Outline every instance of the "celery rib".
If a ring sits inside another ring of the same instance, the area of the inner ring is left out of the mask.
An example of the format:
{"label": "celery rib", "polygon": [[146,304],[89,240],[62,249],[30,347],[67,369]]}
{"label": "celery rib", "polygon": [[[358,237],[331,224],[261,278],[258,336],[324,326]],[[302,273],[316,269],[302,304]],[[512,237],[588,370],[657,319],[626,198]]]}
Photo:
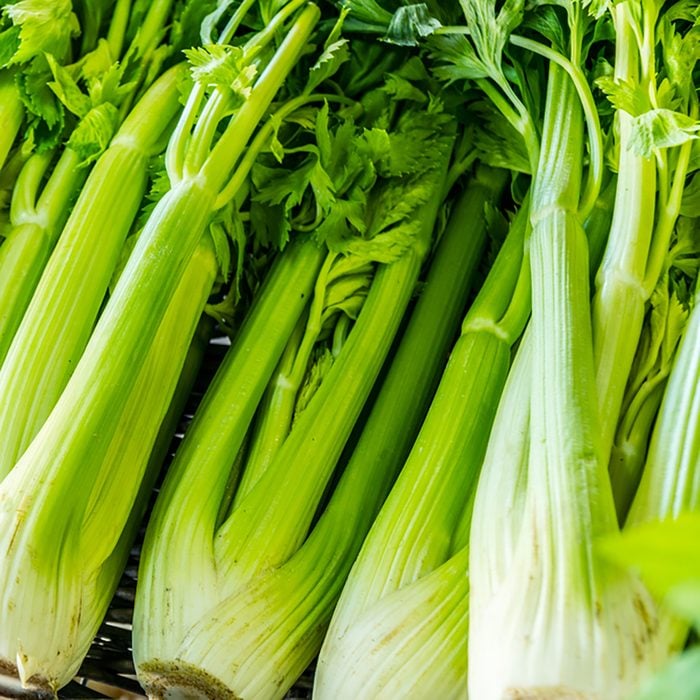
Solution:
{"label": "celery rib", "polygon": [[[37,198],[38,181],[28,188],[26,199],[22,195],[27,188],[24,176],[26,171],[31,171],[37,160],[45,160],[42,156],[32,156],[20,173],[13,195],[11,211],[11,226],[0,252],[0,351],[0,366],[4,360],[41,277],[48,259],[70,211],[69,204],[86,177],[88,171],[78,168],[79,158],[73,150],[67,147],[63,152],[41,195]],[[42,163],[38,177],[42,177],[46,166]]]}
{"label": "celery rib", "polygon": [[[0,478],[8,473],[34,437],[51,411],[73,372],[89,338],[127,235],[135,217],[146,188],[148,167],[154,141],[160,139],[167,122],[178,111],[177,70],[162,76],[144,102],[139,117],[139,107],[120,129],[113,143],[97,162],[86,182],[53,251],[15,335],[0,371],[0,392],[8,399],[0,405],[0,424],[5,438],[0,447]],[[161,110],[156,118],[151,112],[154,100]],[[33,396],[31,402],[21,397]]]}
{"label": "celery rib", "polygon": [[0,71],[0,123],[3,127],[0,131],[0,170],[3,167],[21,127],[24,117],[24,107],[20,98],[19,92],[14,82],[14,70],[4,69]]}

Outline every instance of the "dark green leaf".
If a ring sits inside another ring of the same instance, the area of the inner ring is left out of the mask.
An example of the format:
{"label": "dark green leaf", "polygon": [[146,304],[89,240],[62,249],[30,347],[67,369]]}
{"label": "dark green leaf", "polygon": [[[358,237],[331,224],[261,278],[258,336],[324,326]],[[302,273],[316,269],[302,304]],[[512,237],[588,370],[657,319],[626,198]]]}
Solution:
{"label": "dark green leaf", "polygon": [[432,37],[429,43],[432,59],[437,62],[437,66],[433,69],[436,76],[441,80],[451,83],[462,80],[475,80],[488,77],[488,71],[476,53],[471,43],[463,35],[456,34],[452,35],[443,35]]}
{"label": "dark green leaf", "polygon": [[349,43],[347,39],[338,39],[327,47],[310,70],[308,83],[306,88],[310,93],[326,80],[331,77],[338,71],[342,64],[349,60],[350,56],[349,49]]}

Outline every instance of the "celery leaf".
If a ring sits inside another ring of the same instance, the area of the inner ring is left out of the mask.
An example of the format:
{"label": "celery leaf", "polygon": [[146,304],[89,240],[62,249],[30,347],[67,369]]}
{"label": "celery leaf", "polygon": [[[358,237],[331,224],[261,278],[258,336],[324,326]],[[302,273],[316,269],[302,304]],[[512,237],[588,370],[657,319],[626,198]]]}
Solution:
{"label": "celery leaf", "polygon": [[596,82],[597,86],[601,89],[611,103],[616,109],[624,111],[634,117],[641,115],[650,110],[651,106],[648,96],[644,92],[638,82],[616,79],[609,75],[597,78]]}
{"label": "celery leaf", "polygon": [[700,131],[700,122],[687,115],[665,109],[653,109],[635,117],[633,127],[634,131],[630,140],[630,147],[637,153],[645,157],[650,157],[655,149],[667,148],[680,145],[692,139],[697,139]]}
{"label": "celery leaf", "polygon": [[696,63],[700,60],[700,25],[697,18],[695,19],[696,25],[683,34],[676,32],[673,24],[666,15],[660,22],[659,35],[663,53],[663,65],[669,80],[675,91],[686,105],[691,98],[691,94],[695,89],[693,83],[693,74]]}
{"label": "celery leaf", "polygon": [[89,111],[91,107],[91,102],[89,97],[83,93],[69,70],[60,65],[51,55],[47,55],[47,60],[53,76],[53,80],[47,84],[61,102],[70,112],[79,117],[84,117]]}
{"label": "celery leaf", "polygon": [[429,43],[432,59],[438,63],[433,69],[434,75],[449,84],[461,80],[475,80],[488,77],[488,72],[477,55],[471,43],[462,35],[439,35],[431,38]]}
{"label": "celery leaf", "polygon": [[524,7],[524,0],[506,0],[501,3],[497,3],[492,0],[460,0],[460,4],[463,10],[474,46],[489,76],[498,82],[502,79],[502,56],[511,32],[522,22]]}
{"label": "celery leaf", "polygon": [[681,215],[687,217],[700,217],[700,173],[695,173],[690,182],[684,189],[680,212]]}
{"label": "celery leaf", "polygon": [[655,594],[661,596],[674,611],[685,619],[700,623],[700,513],[684,513],[674,520],[670,520],[644,523],[624,530],[621,535],[606,537],[599,542],[599,551],[603,556],[619,565],[636,571]]}
{"label": "celery leaf", "polygon": [[9,65],[27,62],[44,53],[50,53],[63,60],[69,50],[71,38],[77,35],[79,31],[78,21],[72,10],[71,0],[54,0],[50,2],[39,0],[21,0],[20,2],[5,5],[2,10],[3,14],[9,18],[15,27],[19,27],[19,42],[11,59],[2,65]]}
{"label": "celery leaf", "polygon": [[442,26],[439,20],[433,16],[425,3],[418,3],[400,7],[393,15],[384,38],[388,42],[403,46],[414,46],[418,44],[419,40],[431,35]]}
{"label": "celery leaf", "polygon": [[229,89],[243,100],[248,98],[257,75],[257,70],[254,64],[249,64],[243,48],[212,44],[204,46],[185,50],[184,52],[190,64],[193,79],[208,86],[212,86]]}
{"label": "celery leaf", "polygon": [[350,56],[349,47],[349,43],[347,39],[342,38],[335,41],[325,48],[323,52],[310,70],[306,90],[310,92],[314,90],[322,83],[334,75],[339,69],[342,64],[349,60]]}
{"label": "celery leaf", "polygon": [[697,700],[700,696],[700,648],[693,648],[673,659],[643,685],[639,692],[634,696],[633,700],[667,700],[671,698],[675,700]]}
{"label": "celery leaf", "polygon": [[499,111],[488,100],[473,104],[472,111],[479,124],[475,141],[475,146],[481,161],[494,167],[506,168],[515,172],[530,174],[530,163],[526,145],[522,136]]}
{"label": "celery leaf", "polygon": [[391,21],[393,15],[378,4],[375,0],[344,0],[342,6],[349,12],[350,16],[378,29],[383,32]]}
{"label": "celery leaf", "polygon": [[81,120],[71,135],[67,145],[77,153],[80,158],[80,165],[84,166],[95,161],[107,147],[115,132],[119,122],[119,116],[118,109],[108,101],[92,108]]}

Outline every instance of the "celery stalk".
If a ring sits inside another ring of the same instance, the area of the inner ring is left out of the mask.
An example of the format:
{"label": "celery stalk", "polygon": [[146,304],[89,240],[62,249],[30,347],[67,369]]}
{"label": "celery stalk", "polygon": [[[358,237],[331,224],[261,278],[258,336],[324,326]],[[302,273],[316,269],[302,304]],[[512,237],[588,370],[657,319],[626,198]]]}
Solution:
{"label": "celery stalk", "polygon": [[[474,509],[475,521],[471,541],[470,575],[472,580],[469,693],[476,697],[493,700],[510,693],[556,698],[585,697],[627,698],[638,681],[639,670],[656,665],[665,652],[655,634],[656,612],[650,595],[636,580],[596,560],[594,538],[617,531],[617,518],[598,429],[588,286],[589,272],[585,235],[578,216],[582,140],[580,111],[572,86],[557,67],[551,65],[540,164],[534,181],[531,250],[533,295],[530,415],[527,442],[519,438],[521,457],[500,454],[507,463],[502,481],[504,505],[511,509],[511,518],[499,517],[492,535],[482,542],[476,536],[494,526],[478,493]],[[483,492],[493,504],[495,476],[488,477],[492,487]],[[527,467],[522,463],[522,448],[528,444]],[[501,466],[490,461],[490,470]]]}
{"label": "celery stalk", "polygon": [[[246,496],[272,461],[277,451],[288,434],[293,422],[299,393],[307,373],[312,353],[329,315],[332,319],[334,303],[344,307],[350,305],[361,308],[375,267],[362,258],[358,260],[352,256],[328,255],[320,272],[315,287],[314,298],[307,315],[298,326],[285,349],[279,365],[258,411],[240,484],[236,490],[234,506]],[[338,350],[334,349],[333,354],[337,356]]]}
{"label": "celery stalk", "polygon": [[2,168],[18,134],[24,118],[24,109],[17,89],[14,83],[15,74],[13,70],[0,70],[0,122],[3,126],[0,132],[0,169]]}
{"label": "celery stalk", "polygon": [[[596,277],[596,288],[592,306],[594,347],[602,450],[605,455],[610,455],[625,388],[641,331],[648,294],[644,284],[649,250],[653,233],[656,192],[656,164],[653,158],[640,156],[632,150],[630,141],[633,136],[632,116],[618,109],[619,147],[619,166],[613,220],[602,263]],[[629,15],[632,10],[629,1],[614,6],[616,35],[615,78],[619,80],[636,80],[640,70],[637,45]]]}
{"label": "celery stalk", "polygon": [[[697,512],[700,507],[700,400],[697,389],[700,383],[700,294],[696,292],[692,311],[684,334],[681,340],[653,431],[641,481],[631,506],[623,531],[648,523],[680,518],[686,512]],[[659,627],[656,634],[669,651],[679,651],[686,642],[689,627],[672,610],[665,600],[659,599]]]}
{"label": "celery stalk", "polygon": [[[16,537],[2,543],[6,562],[2,575],[13,575],[12,581],[3,579],[3,609],[9,610],[0,638],[0,685],[12,687],[14,683],[37,690],[56,690],[74,675],[101,622],[119,579],[159,464],[149,458],[177,382],[190,341],[217,273],[217,264],[211,241],[205,239],[183,276],[156,334],[122,411],[114,413],[112,436],[102,460],[84,460],[78,473],[53,473],[47,481],[30,468],[18,465],[3,482],[0,490],[6,499],[0,518],[14,520]],[[30,514],[24,522],[12,510],[12,501],[24,503]],[[51,579],[51,568],[64,571],[63,577]],[[20,554],[27,545],[38,559]],[[56,537],[61,537],[65,547],[55,548]],[[69,535],[76,522],[80,523],[79,530]],[[79,490],[81,498],[70,496]]]}
{"label": "celery stalk", "polygon": [[134,220],[147,184],[148,164],[168,128],[168,123],[179,109],[177,82],[182,68],[174,68],[156,82],[122,126],[109,147],[92,170],[63,230],[0,369],[0,392],[8,399],[0,404],[0,420],[5,438],[0,449],[0,478],[7,474],[34,437],[51,411],[73,372],[89,338],[120,255],[124,240]]}
{"label": "celery stalk", "polygon": [[631,526],[648,521],[678,517],[683,511],[696,510],[700,507],[700,398],[697,390],[700,380],[700,293],[696,292],[693,307],[670,376],[652,438],[640,486],[635,496],[626,524]]}
{"label": "celery stalk", "polygon": [[[148,532],[136,613],[135,657],[141,681],[154,698],[174,693],[196,693],[203,697],[281,697],[317,650],[323,625],[339,587],[338,575],[350,564],[345,548],[360,544],[345,523],[348,505],[340,500],[309,538],[308,547],[303,545],[315,508],[382,363],[412,291],[440,200],[436,197],[421,207],[421,233],[415,243],[395,262],[380,266],[359,316],[336,361],[267,468],[218,529],[215,505],[225,489],[226,464],[218,467],[219,475],[205,483],[200,459],[210,461],[211,449],[202,436],[213,415],[199,414],[184,444],[192,446],[176,458],[177,483],[167,481]],[[193,545],[200,563],[196,581],[182,581],[181,573],[184,542],[191,557]],[[207,408],[224,402],[217,397],[225,390],[232,397],[239,396],[235,383],[221,379],[205,401]],[[193,479],[201,483],[200,507],[192,508]],[[251,625],[249,616],[256,611],[270,621],[265,626]],[[248,405],[246,418],[237,429],[239,446],[253,410]],[[193,586],[203,592],[196,607],[187,596]],[[197,517],[188,520],[178,515],[184,506]],[[436,192],[440,189],[441,175],[429,179]],[[327,566],[315,566],[320,556],[329,557]],[[233,348],[246,348],[246,339],[240,339]],[[161,628],[154,634],[153,620],[159,620]],[[232,658],[230,648],[241,650]]]}
{"label": "celery stalk", "polygon": [[[526,209],[515,223],[480,294],[465,319],[429,411],[399,477],[368,536],[346,584],[321,653],[315,691],[315,697],[391,697],[400,687],[403,694],[422,696],[449,680],[450,690],[444,697],[458,697],[466,692],[466,619],[457,614],[420,623],[414,637],[410,630],[431,605],[459,607],[457,595],[436,601],[437,591],[450,589],[452,580],[459,591],[468,591],[464,543],[455,540],[463,513],[475,485],[498,398],[508,371],[511,344],[516,340],[529,313],[529,285],[520,286],[526,219]],[[408,666],[413,670],[394,681],[399,668]],[[438,662],[432,653],[441,648],[443,656]]]}
{"label": "celery stalk", "polygon": [[54,172],[41,195],[37,196],[38,179],[43,176],[50,156],[35,155],[30,158],[21,171],[14,190],[10,218],[12,226],[7,233],[0,257],[0,361],[1,365],[24,315],[47,261],[69,213],[69,203],[87,175],[87,171],[79,168],[79,157],[70,147],[66,147],[55,167]]}
{"label": "celery stalk", "polygon": [[[119,433],[121,419],[130,421],[129,402],[163,319],[211,219],[222,183],[238,160],[247,141],[307,43],[320,14],[313,4],[301,11],[242,106],[231,118],[222,138],[238,141],[240,148],[217,154],[220,169],[209,177],[199,172],[179,180],[155,207],[104,310],[77,367],[41,430],[0,486],[1,552],[4,558],[1,589],[14,615],[3,630],[1,655],[6,668],[14,666],[22,684],[35,683],[54,688],[66,682],[72,669],[73,652],[79,651],[86,630],[81,624],[81,606],[94,613],[104,603],[99,566],[122,535],[138,492],[140,473],[127,491],[117,486],[118,477],[105,468],[117,453],[121,469],[128,469],[115,445],[130,432]],[[38,621],[62,616],[63,624],[54,624],[49,635]],[[118,503],[104,502],[99,492],[119,495]],[[71,660],[57,668],[54,664],[64,656]],[[159,406],[161,420],[170,396]],[[83,540],[83,529],[94,538]],[[207,159],[207,173],[215,166]]]}
{"label": "celery stalk", "polygon": [[[149,687],[152,682],[147,662],[153,659],[166,659],[174,655],[178,636],[205,613],[208,601],[201,598],[182,601],[182,605],[171,605],[166,620],[141,612],[157,607],[162,581],[174,587],[181,578],[181,566],[171,547],[181,552],[180,542],[186,542],[191,549],[188,556],[195,555],[200,562],[191,568],[194,586],[205,591],[214,572],[210,571],[209,561],[213,554],[213,539],[218,517],[218,507],[211,507],[223,498],[230,477],[229,470],[243,442],[247,428],[286,342],[305,306],[324,256],[324,252],[311,241],[296,241],[288,246],[277,260],[229,352],[206,394],[165,481],[151,518],[141,561],[138,594],[135,607],[134,654],[137,668]],[[198,514],[196,518],[181,518],[181,509],[167,507],[174,500],[189,512]],[[168,533],[166,542],[153,547],[154,532]],[[265,339],[259,346],[255,341]]]}

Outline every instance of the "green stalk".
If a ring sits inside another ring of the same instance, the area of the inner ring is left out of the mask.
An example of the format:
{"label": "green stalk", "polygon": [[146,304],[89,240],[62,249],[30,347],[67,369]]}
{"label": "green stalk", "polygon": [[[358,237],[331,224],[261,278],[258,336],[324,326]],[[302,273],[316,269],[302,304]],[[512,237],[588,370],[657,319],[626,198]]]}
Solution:
{"label": "green stalk", "polygon": [[[692,311],[684,334],[681,340],[652,434],[640,484],[625,522],[625,529],[648,523],[678,518],[689,512],[697,512],[700,507],[700,401],[697,389],[700,383],[700,293],[696,292]],[[657,645],[664,651],[664,661],[669,653],[681,650],[687,641],[689,626],[673,612],[662,598],[658,602]]]}
{"label": "green stalk", "polygon": [[608,479],[602,467],[604,463],[597,417],[588,287],[589,269],[586,238],[577,214],[583,142],[580,124],[580,108],[570,83],[557,67],[551,66],[545,128],[549,138],[544,139],[540,167],[543,177],[537,176],[533,195],[531,253],[533,289],[533,352],[529,489],[539,506],[535,514],[534,531],[544,538],[552,523],[557,522],[557,536],[542,554],[542,566],[551,566],[556,573],[551,583],[552,592],[575,586],[575,595],[584,597],[587,611],[593,607],[593,592],[589,575],[592,556],[592,540],[595,536],[616,529],[616,521]]}
{"label": "green stalk", "polygon": [[[466,655],[458,643],[450,644],[458,619],[451,617],[423,637],[425,658],[421,661],[410,639],[411,615],[422,608],[421,592],[444,586],[438,575],[431,584],[424,583],[458,551],[454,562],[445,565],[446,569],[462,566],[462,576],[466,580],[466,557],[462,543],[455,542],[455,534],[479,472],[496,406],[510,363],[510,348],[521,332],[529,313],[529,304],[520,305],[518,282],[523,261],[523,244],[527,226],[526,209],[518,216],[481,292],[466,317],[423,425],[399,476],[363,546],[338,604],[319,662],[315,697],[391,697],[392,675],[397,666],[412,665],[412,672],[402,679],[402,694],[420,697],[431,691],[443,670],[455,683],[450,693],[466,693]],[[386,626],[393,617],[393,633],[385,631],[388,640],[397,635],[396,645],[408,655],[395,659],[393,643],[386,646],[375,635],[375,626]],[[430,650],[446,644],[445,657],[430,670]],[[519,308],[520,324],[505,328],[500,321],[518,316],[512,309]],[[410,603],[407,591],[413,587],[417,595]],[[402,599],[404,616],[395,603]],[[359,652],[361,638],[367,650]],[[529,300],[529,286],[523,297]]]}
{"label": "green stalk", "polygon": [[[11,223],[19,230],[15,233],[12,228],[7,237],[8,248],[0,262],[0,290],[12,290],[6,294],[0,293],[3,305],[0,329],[0,364],[4,359],[8,348],[26,310],[51,252],[70,212],[69,206],[89,172],[74,149],[67,146],[50,173],[46,175],[47,155],[35,155],[30,158],[19,177],[13,196]],[[142,72],[148,64],[148,55],[158,44],[173,0],[161,0],[150,7],[145,21],[127,52],[131,56],[138,55]],[[121,43],[131,8],[131,2],[118,2],[109,26],[110,39],[121,35],[118,44],[111,47],[115,58],[121,55]],[[132,77],[129,99],[123,99],[119,109],[123,119],[128,111],[127,106],[137,89],[137,82]],[[47,180],[40,198],[37,193],[42,176]],[[134,180],[134,187],[142,190],[142,177]],[[162,104],[166,121],[171,108]],[[111,260],[108,247],[106,261]],[[117,235],[115,245],[123,238]],[[157,105],[151,103],[151,108],[158,109]],[[130,200],[127,192],[126,203]]]}
{"label": "green stalk", "polygon": [[[204,615],[209,600],[194,598],[169,607],[167,614],[152,615],[159,608],[162,586],[177,592],[182,572],[182,557],[186,545],[187,557],[196,585],[204,590],[209,589],[214,572],[210,569],[219,508],[210,506],[221,502],[230,478],[230,468],[242,444],[258,403],[291,333],[305,308],[325,253],[311,241],[298,241],[290,244],[278,258],[233,344],[205,396],[169,471],[151,518],[141,560],[134,623],[134,656],[138,671],[148,687],[151,683],[148,666],[154,659],[174,658],[178,641],[189,627]],[[181,512],[197,514],[192,518],[181,518]]]}
{"label": "green stalk", "polygon": [[[120,540],[139,487],[141,473],[131,484],[131,489],[116,488],[117,477],[102,468],[117,454],[123,466],[121,450],[115,449],[115,441],[129,436],[129,429],[119,433],[121,417],[131,420],[129,403],[159,327],[212,217],[219,192],[201,175],[178,182],[156,205],[103,312],[76,369],[43,427],[0,486],[0,548],[5,564],[0,574],[0,586],[8,608],[18,612],[2,631],[0,656],[6,668],[17,662],[17,673],[24,684],[37,677],[51,688],[65,682],[72,667],[51,665],[79,648],[83,631],[80,604],[92,611],[101,604],[100,591],[93,596],[92,584],[115,539]],[[299,17],[253,89],[272,99],[307,43],[319,16],[318,9],[311,4]],[[270,105],[258,98],[253,109],[239,110],[226,128],[251,133]],[[119,503],[105,503],[99,493],[119,493]],[[229,153],[226,171],[240,158],[240,152]],[[62,620],[45,633],[46,619]],[[93,535],[100,530],[101,537],[86,542],[82,532]],[[70,507],[59,510],[69,499]]]}
{"label": "green stalk", "polygon": [[[605,459],[609,458],[620,413],[626,385],[643,325],[646,303],[650,295],[645,286],[645,278],[654,225],[654,213],[656,197],[656,164],[653,158],[640,157],[629,147],[633,133],[633,117],[621,110],[617,110],[619,134],[619,164],[613,220],[602,263],[596,277],[596,288],[592,306],[594,351],[600,422],[600,443]],[[638,81],[640,69],[638,50],[630,16],[632,11],[627,1],[616,5],[613,11],[617,36],[615,63],[615,79]],[[614,472],[610,474],[615,482],[617,476]]]}
{"label": "green stalk", "polygon": [[[132,0],[116,0],[114,6],[111,10],[111,15],[106,40],[109,46],[111,56],[118,57],[122,55],[123,47],[132,7]],[[93,14],[88,11],[86,14]]]}
{"label": "green stalk", "polygon": [[700,392],[696,391],[700,383],[700,293],[696,292],[692,311],[672,369],[654,430],[641,482],[625,525],[631,526],[645,522],[678,517],[683,511],[697,511],[700,507],[700,403]]}
{"label": "green stalk", "polygon": [[616,192],[616,177],[611,177],[602,189],[591,212],[585,220],[583,225],[588,241],[591,286],[593,286],[595,275],[602,261],[612,222]]}
{"label": "green stalk", "polygon": [[[305,538],[315,510],[338,458],[381,367],[414,288],[425,252],[417,246],[408,251],[396,262],[379,268],[358,320],[340,355],[273,461],[249,494],[217,532],[215,550],[222,577],[235,572],[237,581],[247,581],[264,567],[281,565],[297,550]],[[438,204],[430,203],[434,213],[417,214],[426,220],[425,230],[431,231]],[[245,546],[248,541],[261,543],[255,547]],[[283,518],[286,528],[278,528]],[[291,492],[296,493],[293,500],[288,497]]]}
{"label": "green stalk", "polygon": [[[102,459],[84,459],[77,473],[39,473],[18,465],[0,487],[9,499],[22,502],[28,511],[24,523],[20,514],[14,515],[15,536],[2,542],[6,565],[2,573],[13,578],[3,580],[3,605],[8,612],[0,639],[0,669],[6,675],[18,677],[22,685],[53,690],[65,684],[76,671],[96,633],[116,587],[159,464],[150,454],[178,381],[190,341],[217,274],[217,261],[211,242],[207,236],[190,263],[181,280],[121,411],[114,412],[114,430]],[[22,556],[22,547],[31,547],[34,557]],[[65,572],[65,577],[54,578],[53,569]],[[64,542],[64,547],[56,547],[56,541]],[[1,515],[8,519],[7,509]]]}
{"label": "green stalk", "polygon": [[236,489],[232,506],[250,491],[269,464],[289,432],[293,417],[299,386],[296,382],[292,383],[289,379],[298,360],[301,345],[306,335],[307,318],[302,317],[294,330],[283,352],[276,370],[256,412],[256,417],[249,444],[246,451],[245,468],[241,475],[241,479]]}
{"label": "green stalk", "polygon": [[[485,700],[497,700],[508,694],[549,697],[604,697],[616,700],[629,697],[641,669],[658,662],[660,648],[654,638],[655,610],[650,596],[637,581],[597,561],[592,544],[597,536],[617,531],[617,518],[598,429],[588,287],[589,269],[585,235],[578,217],[582,148],[581,112],[572,86],[557,67],[550,67],[542,153],[533,189],[531,253],[533,291],[531,388],[527,467],[516,455],[501,455],[514,466],[504,466],[505,506],[514,509],[515,522],[500,532],[498,519],[490,518],[477,498],[473,512],[485,521],[473,526],[471,566],[470,695]],[[491,528],[494,534],[484,542],[475,539],[478,532]],[[490,566],[486,547],[496,550],[495,566]]]}
{"label": "green stalk", "polygon": [[[496,175],[492,184],[488,179],[472,187],[462,201],[434,261],[425,288],[356,447],[327,508],[305,544],[281,567],[262,572],[248,583],[236,582],[232,595],[225,595],[229,577],[222,571],[220,601],[210,613],[193,619],[194,623],[173,663],[150,662],[145,669],[149,688],[167,673],[188,673],[191,678],[213,676],[225,682],[227,694],[220,687],[216,697],[281,697],[316,653],[343,582],[372,519],[409,446],[464,300],[484,237],[483,201],[502,185]],[[465,224],[477,220],[472,241],[462,236]],[[233,657],[223,649],[241,650]],[[161,679],[159,688],[168,687]]]}
{"label": "green stalk", "polygon": [[688,318],[688,313],[679,300],[669,281],[668,265],[673,266],[674,251],[669,251],[669,262],[653,294],[626,390],[612,451],[610,468],[612,485],[616,498],[619,520],[624,521],[642,476],[654,422],[665,391],[666,383],[674,361],[679,342],[683,336]]}
{"label": "green stalk", "polygon": [[0,406],[0,422],[4,437],[0,450],[0,479],[8,473],[34,437],[55,405],[84,350],[120,256],[124,241],[133,223],[146,188],[149,162],[170,122],[179,109],[178,82],[181,68],[174,68],[154,84],[124,123],[91,172],[70,215],[18,328],[0,371],[0,393],[7,398]]}
{"label": "green stalk", "polygon": [[[332,697],[331,692],[336,689],[340,698],[370,697],[374,700],[415,697],[438,697],[442,700],[462,700],[467,697],[466,683],[469,583],[467,575],[469,550],[465,547],[429,573],[404,585],[358,614],[343,638],[343,645],[334,658],[332,685],[316,683],[313,698]],[[322,677],[323,669],[319,667],[317,678]]]}
{"label": "green stalk", "polygon": [[[501,583],[512,570],[513,552],[522,527],[528,474],[530,402],[532,391],[532,331],[528,325],[517,350],[497,410],[473,503],[470,507],[469,541],[470,545],[470,581],[476,595],[470,595],[469,612],[474,629],[489,625],[488,608],[482,602],[494,598]],[[476,643],[477,647],[468,655],[476,660],[480,652],[479,641],[484,641],[482,636],[470,635],[469,644]]]}
{"label": "green stalk", "polygon": [[[363,259],[357,260],[350,256],[340,258],[337,254],[329,254],[316,282],[313,300],[306,321],[291,338],[260,407],[250,444],[245,470],[236,493],[234,507],[246,496],[272,461],[277,451],[288,434],[293,423],[298,396],[308,371],[312,353],[328,321],[328,316],[334,313],[333,305],[353,304],[361,309],[375,267]],[[337,356],[340,350],[332,355]]]}
{"label": "green stalk", "polygon": [[[87,170],[79,168],[79,157],[71,148],[65,147],[40,197],[36,197],[37,180],[44,174],[48,161],[44,156],[34,155],[28,160],[19,176],[14,192],[10,220],[12,225],[7,234],[0,257],[0,366],[3,361],[26,310],[53,248],[70,211],[69,204],[87,176]],[[35,169],[39,160],[39,178],[28,177],[32,182],[26,182],[26,175]],[[23,190],[29,188],[28,197],[22,197]],[[30,199],[19,203],[19,199]]]}
{"label": "green stalk", "polygon": [[18,134],[24,118],[24,107],[21,101],[19,93],[14,81],[15,75],[14,70],[2,69],[0,73],[0,123],[3,127],[0,131],[0,170],[3,166]]}

